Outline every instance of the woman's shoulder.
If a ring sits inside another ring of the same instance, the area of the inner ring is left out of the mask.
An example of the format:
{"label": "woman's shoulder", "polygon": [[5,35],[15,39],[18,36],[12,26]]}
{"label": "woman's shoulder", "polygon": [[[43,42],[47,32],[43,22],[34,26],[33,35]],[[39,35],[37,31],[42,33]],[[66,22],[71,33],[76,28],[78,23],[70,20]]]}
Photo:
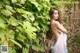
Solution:
{"label": "woman's shoulder", "polygon": [[57,24],[61,24],[57,21],[52,21],[52,24],[59,25]]}

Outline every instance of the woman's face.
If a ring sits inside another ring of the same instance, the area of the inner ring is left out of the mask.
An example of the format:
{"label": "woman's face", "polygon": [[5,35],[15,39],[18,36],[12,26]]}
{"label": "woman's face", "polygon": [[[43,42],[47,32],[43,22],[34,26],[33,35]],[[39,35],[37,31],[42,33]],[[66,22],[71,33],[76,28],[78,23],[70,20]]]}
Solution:
{"label": "woman's face", "polygon": [[58,10],[54,10],[53,17],[54,20],[57,20],[59,16]]}

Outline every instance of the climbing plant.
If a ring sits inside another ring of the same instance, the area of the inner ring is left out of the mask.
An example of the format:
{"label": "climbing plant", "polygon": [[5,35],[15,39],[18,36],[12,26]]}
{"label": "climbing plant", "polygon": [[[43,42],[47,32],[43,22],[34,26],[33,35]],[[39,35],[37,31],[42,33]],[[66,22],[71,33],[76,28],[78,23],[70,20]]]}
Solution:
{"label": "climbing plant", "polygon": [[49,0],[38,0],[40,1],[34,0],[0,0],[0,45],[8,45],[8,53],[21,53],[19,52],[24,53],[29,53],[29,48],[32,48],[34,50],[44,52],[46,48],[46,46],[40,43],[40,40],[43,38],[45,38],[45,33],[48,29],[48,23],[49,25],[48,19],[49,21],[48,12],[48,11],[51,5],[50,4]]}

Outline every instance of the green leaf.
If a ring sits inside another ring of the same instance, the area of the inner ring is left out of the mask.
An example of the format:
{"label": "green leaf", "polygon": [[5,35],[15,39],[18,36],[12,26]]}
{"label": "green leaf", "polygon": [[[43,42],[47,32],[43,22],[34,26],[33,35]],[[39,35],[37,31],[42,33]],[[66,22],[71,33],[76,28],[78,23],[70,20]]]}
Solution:
{"label": "green leaf", "polygon": [[35,41],[37,45],[39,45],[39,41],[40,41],[37,37],[35,40],[34,38],[34,43]]}
{"label": "green leaf", "polygon": [[6,25],[4,20],[3,20],[1,16],[0,21],[0,27],[4,29],[5,29]]}
{"label": "green leaf", "polygon": [[13,48],[12,47],[8,47],[8,53],[16,53],[16,50]]}
{"label": "green leaf", "polygon": [[29,28],[31,28],[31,23],[28,21],[24,21],[22,26],[23,26],[24,29]]}
{"label": "green leaf", "polygon": [[31,2],[36,2],[36,0],[28,0]]}
{"label": "green leaf", "polygon": [[29,48],[23,48],[23,53],[29,53]]}
{"label": "green leaf", "polygon": [[3,0],[4,3],[9,4],[10,4],[10,1],[6,0]]}
{"label": "green leaf", "polygon": [[33,4],[38,8],[39,4],[36,2],[30,2]]}
{"label": "green leaf", "polygon": [[15,12],[11,6],[7,5],[6,4],[6,8],[12,12]]}
{"label": "green leaf", "polygon": [[[36,31],[38,30],[34,27],[31,27],[26,29],[30,32]],[[30,31],[30,29],[31,29],[31,30]]]}
{"label": "green leaf", "polygon": [[23,13],[26,14],[31,12],[28,12],[23,9],[17,8],[16,11],[20,13]]}
{"label": "green leaf", "polygon": [[23,4],[24,4],[26,0],[21,0],[20,3]]}
{"label": "green leaf", "polygon": [[31,26],[31,23],[27,21],[24,21],[23,23],[24,25],[22,26],[27,28],[26,31],[33,32],[33,31],[37,31],[37,29],[35,27]]}
{"label": "green leaf", "polygon": [[28,20],[29,18],[32,22],[33,21],[35,20],[34,15],[30,12],[23,9],[16,8],[18,9],[16,9],[19,13],[23,13],[22,16]]}
{"label": "green leaf", "polygon": [[32,24],[34,24],[34,26],[38,26],[38,22],[36,21]]}
{"label": "green leaf", "polygon": [[36,38],[36,34],[34,33],[27,32],[27,34],[31,39],[35,39]]}
{"label": "green leaf", "polygon": [[18,40],[22,42],[24,42],[24,39],[20,38],[22,37],[17,37],[17,41]]}
{"label": "green leaf", "polygon": [[31,0],[31,3],[35,5],[39,12],[41,9],[40,5],[36,2],[32,2]]}
{"label": "green leaf", "polygon": [[24,32],[23,28],[21,26],[18,26],[15,28],[21,32]]}
{"label": "green leaf", "polygon": [[32,45],[32,49],[38,51],[40,50],[40,47],[36,45]]}
{"label": "green leaf", "polygon": [[43,0],[48,3],[49,3],[50,0]]}
{"label": "green leaf", "polygon": [[11,41],[15,44],[21,48],[22,48],[21,44],[20,44],[14,40],[10,39],[10,41]]}
{"label": "green leaf", "polygon": [[7,9],[3,9],[2,11],[1,9],[1,13],[6,16],[9,16],[13,14]]}
{"label": "green leaf", "polygon": [[43,52],[45,52],[45,48],[44,47],[40,47],[40,51]]}
{"label": "green leaf", "polygon": [[11,3],[16,3],[18,1],[16,0],[10,0],[13,2]]}
{"label": "green leaf", "polygon": [[23,35],[19,34],[19,36],[17,38],[19,41],[24,42],[24,40],[27,38]]}
{"label": "green leaf", "polygon": [[34,16],[32,15],[31,14],[30,20],[33,21],[35,20]]}
{"label": "green leaf", "polygon": [[14,34],[16,33],[12,30],[8,30],[6,33],[7,37],[10,39],[14,39]]}
{"label": "green leaf", "polygon": [[43,23],[40,23],[44,30],[47,31],[48,30],[48,26]]}
{"label": "green leaf", "polygon": [[43,46],[32,45],[32,49],[38,51],[45,52],[45,47]]}
{"label": "green leaf", "polygon": [[5,24],[1,22],[0,25],[0,27],[5,29]]}
{"label": "green leaf", "polygon": [[27,21],[29,19],[27,15],[26,14],[22,14],[23,17],[26,18]]}
{"label": "green leaf", "polygon": [[0,37],[3,41],[5,39],[4,36],[6,34],[5,31],[0,29]]}
{"label": "green leaf", "polygon": [[29,48],[30,46],[31,45],[26,43],[26,47]]}
{"label": "green leaf", "polygon": [[12,15],[9,19],[9,24],[14,25],[12,26],[17,26],[18,24],[18,20],[16,20]]}
{"label": "green leaf", "polygon": [[0,1],[0,8],[2,8],[2,5]]}
{"label": "green leaf", "polygon": [[31,39],[35,39],[36,38],[36,34],[33,32],[38,30],[34,27],[32,27],[30,22],[26,21],[24,21],[22,26],[24,26],[22,27],[26,30],[25,31],[27,34]]}
{"label": "green leaf", "polygon": [[2,7],[6,5],[4,3],[0,1],[0,8],[4,8]]}

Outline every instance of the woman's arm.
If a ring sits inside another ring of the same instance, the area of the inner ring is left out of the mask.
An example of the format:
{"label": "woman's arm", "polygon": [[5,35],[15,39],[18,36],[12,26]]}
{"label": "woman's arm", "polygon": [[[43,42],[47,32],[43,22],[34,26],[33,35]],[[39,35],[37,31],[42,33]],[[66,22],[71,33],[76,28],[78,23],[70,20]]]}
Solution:
{"label": "woman's arm", "polygon": [[60,30],[65,33],[67,33],[67,30],[63,27],[62,23],[61,25],[58,21],[55,21],[56,27]]}

